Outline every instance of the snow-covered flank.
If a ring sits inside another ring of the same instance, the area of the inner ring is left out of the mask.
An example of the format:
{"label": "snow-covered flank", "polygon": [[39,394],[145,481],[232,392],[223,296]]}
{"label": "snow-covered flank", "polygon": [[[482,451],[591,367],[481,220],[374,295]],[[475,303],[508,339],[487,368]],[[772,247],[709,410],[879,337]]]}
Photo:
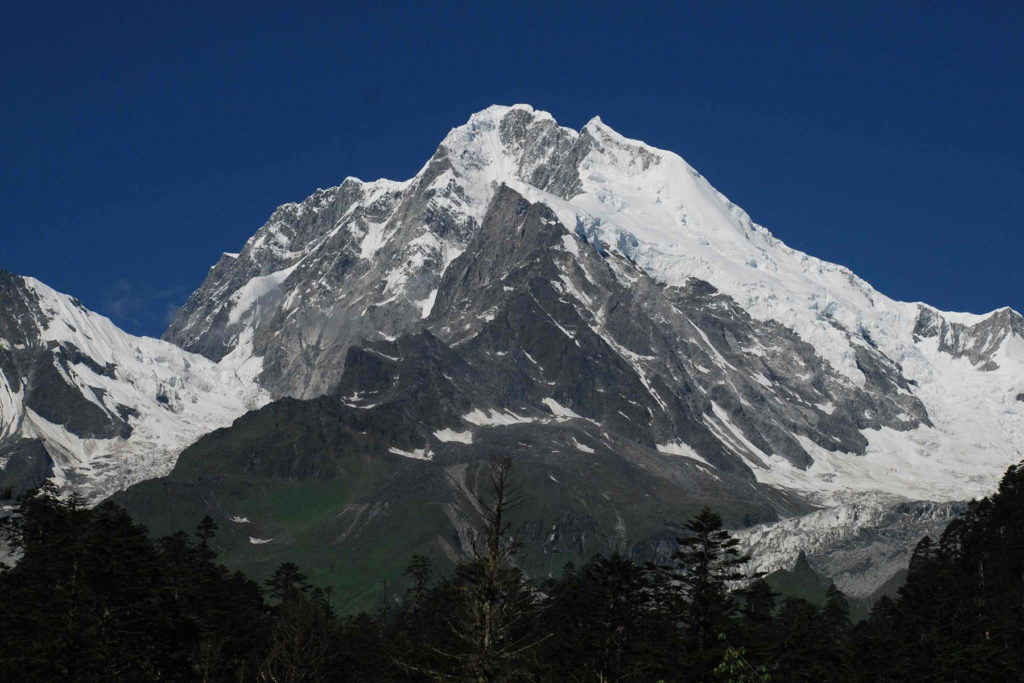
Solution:
{"label": "snow-covered flank", "polygon": [[458,431],[448,428],[444,428],[433,433],[434,437],[440,441],[446,443],[450,443],[454,442],[466,444],[472,444],[473,440],[473,436],[471,431]]}
{"label": "snow-covered flank", "polygon": [[275,539],[271,538],[267,539],[253,537],[249,537],[249,543],[253,545],[260,545],[272,542]]}
{"label": "snow-covered flank", "polygon": [[570,409],[560,404],[553,398],[548,397],[542,400],[542,403],[544,403],[556,417],[567,419],[581,419],[581,416]]}
{"label": "snow-covered flank", "polygon": [[229,516],[229,521],[239,524],[243,524],[250,523],[250,521],[247,517],[239,516]]}
{"label": "snow-covered flank", "polygon": [[384,227],[382,223],[368,222],[366,232],[360,243],[360,256],[365,259],[371,259],[383,244],[384,232]]}
{"label": "snow-covered flank", "polygon": [[18,391],[14,391],[4,375],[0,372],[0,440],[15,434],[20,427],[20,421],[23,410],[22,406],[24,390],[20,386]]}
{"label": "snow-covered flank", "polygon": [[389,448],[389,452],[394,454],[413,459],[424,460],[430,460],[434,457],[429,449],[425,447],[411,451],[407,451],[396,447]]}
{"label": "snow-covered flank", "polygon": [[705,459],[698,454],[692,447],[680,441],[671,442],[655,445],[658,452],[666,454],[681,456],[696,460],[708,465]]}
{"label": "snow-covered flank", "polygon": [[504,426],[534,422],[534,419],[520,416],[508,411],[493,411],[487,410],[475,409],[461,417],[466,422],[479,426]]}
{"label": "snow-covered flank", "polygon": [[18,394],[10,391],[6,382],[0,383],[0,434],[19,429],[22,437],[40,437],[55,460],[56,480],[79,482],[83,493],[95,500],[138,481],[167,474],[182,449],[201,435],[228,424],[243,413],[264,403],[269,398],[229,361],[219,365],[199,355],[188,353],[168,342],[126,334],[105,317],[84,309],[77,301],[27,276],[23,282],[38,296],[40,308],[45,318],[39,330],[40,342],[71,343],[100,367],[113,366],[113,377],[96,372],[87,364],[69,364],[65,379],[85,397],[109,411],[116,411],[119,404],[137,412],[127,418],[132,430],[130,438],[83,439],[21,406]]}
{"label": "snow-covered flank", "polygon": [[680,441],[675,441],[656,445],[656,450],[661,453],[670,455],[681,456],[696,461],[699,467],[713,476],[718,477],[714,474],[715,468],[706,459],[701,456],[690,446]]}
{"label": "snow-covered flank", "polygon": [[297,266],[293,265],[265,276],[255,277],[235,292],[230,298],[234,305],[229,314],[229,323],[233,324],[239,322],[243,315],[251,311],[265,297],[279,288],[280,286],[294,270]]}
{"label": "snow-covered flank", "polygon": [[[844,267],[823,261],[786,246],[713,187],[679,156],[621,136],[596,117],[580,132],[594,140],[589,152],[579,165],[580,191],[567,200],[515,179],[505,181],[529,200],[547,203],[565,225],[596,238],[609,249],[624,253],[660,282],[681,286],[691,278],[703,279],[738,301],[755,318],[781,322],[814,346],[817,352],[854,383],[862,386],[865,380],[856,360],[856,345],[873,345],[902,366],[904,376],[918,383],[914,393],[923,401],[935,426],[907,432],[865,431],[871,445],[865,459],[809,446],[816,465],[805,472],[778,458],[770,458],[770,469],[754,467],[759,480],[817,495],[824,489],[823,503],[834,499],[834,492],[880,490],[947,499],[990,492],[1006,466],[1024,457],[1024,403],[1014,401],[1024,370],[1024,340],[1011,335],[999,350],[996,370],[985,372],[936,348],[936,340],[915,338],[914,327],[923,304],[893,301]],[[730,424],[717,418],[711,427],[739,450],[758,456]],[[983,315],[935,312],[950,323],[977,325],[998,312]]]}
{"label": "snow-covered flank", "polygon": [[574,438],[572,438],[572,444],[575,449],[581,452],[591,454],[595,453],[594,449],[586,445],[581,443]]}
{"label": "snow-covered flank", "polygon": [[434,288],[430,293],[420,304],[421,308],[421,318],[427,318],[432,310],[435,302],[438,289]]}
{"label": "snow-covered flank", "polygon": [[[446,151],[455,169],[454,177],[464,191],[465,200],[458,198],[451,200],[462,210],[482,218],[495,189],[501,184],[522,177],[529,177],[534,169],[548,161],[554,150],[547,150],[547,156],[529,159],[521,159],[521,149],[512,148],[503,142],[500,133],[500,125],[510,112],[517,110],[528,115],[533,122],[554,122],[552,115],[524,104],[509,106],[494,105],[471,116],[467,123],[451,130],[439,147]],[[576,132],[562,127],[561,133],[573,138],[577,136]]]}

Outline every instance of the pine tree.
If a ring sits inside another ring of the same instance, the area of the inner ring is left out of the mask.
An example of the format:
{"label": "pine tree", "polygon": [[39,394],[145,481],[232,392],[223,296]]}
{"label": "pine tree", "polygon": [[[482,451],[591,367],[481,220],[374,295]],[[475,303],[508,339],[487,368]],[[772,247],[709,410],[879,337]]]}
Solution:
{"label": "pine tree", "polygon": [[609,557],[597,556],[578,569],[571,565],[567,566],[560,580],[548,582],[543,591],[549,596],[543,608],[544,632],[552,635],[541,648],[552,678],[558,680],[593,680],[604,681],[657,680],[658,674],[671,675],[671,671],[660,668],[664,653],[670,646],[670,625],[656,609],[650,577],[643,567],[616,553]]}
{"label": "pine tree", "polygon": [[279,603],[284,603],[290,600],[296,599],[307,593],[311,588],[306,576],[294,562],[285,562],[280,565],[272,576],[265,581],[268,595]]}
{"label": "pine tree", "polygon": [[215,536],[218,526],[209,515],[205,515],[197,526],[195,534],[198,540],[198,549],[202,560],[207,561],[211,561],[217,556],[210,546],[210,542]]}
{"label": "pine tree", "polygon": [[827,644],[827,639],[820,627],[820,613],[817,607],[803,599],[789,597],[782,602],[776,622],[775,652],[773,657],[772,672],[784,681],[831,681],[833,672],[826,662],[823,651]]}
{"label": "pine tree", "polygon": [[853,627],[848,652],[856,673],[856,680],[870,682],[906,681],[910,679],[905,673],[899,653],[901,649],[895,630],[896,608],[895,601],[887,596],[883,596],[873,605],[869,618]]}
{"label": "pine tree", "polygon": [[849,602],[845,594],[832,583],[826,591],[825,603],[821,611],[821,619],[823,628],[828,638],[835,643],[844,643],[849,634],[850,624],[850,611]]}
{"label": "pine tree", "polygon": [[413,606],[418,605],[423,599],[426,594],[428,586],[433,576],[433,569],[431,561],[425,555],[414,554],[402,575],[411,579],[412,584],[408,590],[406,602]]}
{"label": "pine tree", "polygon": [[22,552],[21,560],[11,569],[0,573],[0,680],[150,680],[187,677],[190,665],[181,641],[188,636],[188,624],[181,614],[163,598],[163,574],[159,557],[144,528],[133,523],[122,508],[107,502],[89,510],[74,495],[62,500],[53,484],[48,483],[19,497],[17,507],[0,522],[5,542]]}
{"label": "pine tree", "polygon": [[689,640],[699,649],[716,648],[719,641],[718,636],[726,626],[726,621],[734,612],[736,607],[730,591],[730,584],[750,578],[744,569],[751,557],[741,553],[738,547],[739,541],[724,530],[721,518],[706,506],[699,514],[683,526],[690,534],[677,538],[678,548],[672,557],[674,563],[670,568],[671,579],[678,588],[683,599],[679,615]]}
{"label": "pine tree", "polygon": [[757,578],[752,583],[737,593],[744,603],[741,610],[742,617],[741,621],[743,638],[747,645],[746,658],[757,665],[766,665],[770,662],[774,641],[777,636],[775,629],[775,612],[778,595],[763,578]]}

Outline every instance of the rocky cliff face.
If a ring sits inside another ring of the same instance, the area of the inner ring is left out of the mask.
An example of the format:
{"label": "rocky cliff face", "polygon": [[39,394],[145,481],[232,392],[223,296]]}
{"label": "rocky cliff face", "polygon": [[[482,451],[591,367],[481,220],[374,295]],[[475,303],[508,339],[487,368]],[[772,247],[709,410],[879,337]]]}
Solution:
{"label": "rocky cliff face", "polygon": [[753,320],[731,298],[695,278],[682,288],[659,283],[614,248],[606,247],[566,227],[546,204],[531,203],[505,185],[497,191],[479,232],[443,276],[427,328],[485,376],[485,395],[506,403],[514,396],[523,410],[542,409],[547,400],[647,447],[703,459],[717,470],[752,472],[752,468],[767,469],[772,454],[801,469],[813,463],[799,438],[852,454],[864,452],[867,442],[858,430],[872,426],[906,430],[927,422],[927,413],[896,369],[878,352],[864,350],[862,364],[873,369],[862,388],[835,371],[804,342],[780,325]]}
{"label": "rocky cliff face", "polygon": [[243,346],[247,355],[262,359],[261,385],[276,396],[312,397],[323,393],[340,377],[346,348],[358,339],[391,337],[417,328],[429,312],[442,274],[478,230],[489,200],[501,180],[516,177],[549,189],[573,185],[573,169],[565,164],[580,136],[529,109],[491,110],[475,115],[467,125],[451,132],[417,176],[405,183],[383,180],[367,183],[349,177],[338,187],[319,191],[302,203],[281,206],[237,255],[224,255],[167,330],[165,339],[215,360]]}
{"label": "rocky cliff face", "polygon": [[965,358],[980,371],[995,371],[1001,369],[997,358],[1008,342],[1013,345],[1015,339],[1024,339],[1024,318],[1013,309],[1003,308],[978,321],[951,322],[938,313],[925,306],[919,306],[919,313],[913,332],[915,341],[934,340],[939,351],[956,359]]}

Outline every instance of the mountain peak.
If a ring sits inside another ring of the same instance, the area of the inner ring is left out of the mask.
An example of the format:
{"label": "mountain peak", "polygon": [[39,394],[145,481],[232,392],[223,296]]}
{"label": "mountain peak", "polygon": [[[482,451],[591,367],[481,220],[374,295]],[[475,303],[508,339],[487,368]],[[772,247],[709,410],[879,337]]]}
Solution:
{"label": "mountain peak", "polygon": [[523,103],[518,103],[510,105],[493,104],[480,111],[473,113],[467,122],[467,124],[478,122],[499,120],[503,118],[511,111],[520,111],[535,118],[542,119],[546,119],[554,121],[554,117],[547,111],[536,109],[529,104]]}
{"label": "mountain peak", "polygon": [[[760,226],[676,154],[621,135],[596,116],[578,132],[559,126],[551,114],[525,104],[488,106],[451,131],[416,176],[406,182],[347,183],[311,196],[293,211],[276,213],[248,242],[237,259],[222,258],[176,318],[164,338],[216,360],[230,356],[257,371],[260,384],[275,396],[315,397],[329,390],[341,376],[346,349],[364,340],[393,339],[427,325],[448,267],[475,242],[493,198],[505,185],[530,203],[548,206],[559,223],[602,253],[620,254],[662,287],[684,289],[695,280],[706,281],[759,324],[778,324],[815,351],[821,365],[842,376],[852,392],[877,390],[886,381],[901,401],[917,395],[930,404],[927,416],[910,411],[890,424],[935,421],[936,433],[912,437],[939,444],[949,468],[933,483],[945,490],[962,489],[962,477],[955,471],[965,444],[946,435],[960,433],[962,410],[942,402],[969,386],[979,434],[1024,433],[1017,416],[987,402],[1003,395],[985,388],[992,378],[970,375],[966,384],[943,368],[968,351],[1005,382],[1024,365],[1015,352],[1004,353],[979,329],[968,348],[952,337],[940,342],[916,332],[918,306],[891,300],[847,269],[790,248]],[[836,441],[801,446],[819,466],[784,475],[787,487],[818,491],[876,485],[875,460],[867,460],[855,477],[838,459]],[[917,453],[917,447],[866,426],[880,424],[877,410],[855,419],[866,432],[851,431],[841,437],[888,452]],[[1009,440],[992,441],[992,474],[997,476],[1016,450]],[[879,480],[894,492],[923,486],[910,475]]]}
{"label": "mountain peak", "polygon": [[618,147],[640,151],[658,157],[669,156],[684,161],[677,155],[668,151],[660,149],[643,141],[625,136],[604,122],[600,116],[595,116],[581,129],[581,133],[588,133],[595,138],[603,141],[612,142]]}
{"label": "mountain peak", "polygon": [[584,126],[580,132],[588,131],[596,135],[605,136],[646,146],[644,143],[626,138],[604,122],[599,115],[594,115]]}

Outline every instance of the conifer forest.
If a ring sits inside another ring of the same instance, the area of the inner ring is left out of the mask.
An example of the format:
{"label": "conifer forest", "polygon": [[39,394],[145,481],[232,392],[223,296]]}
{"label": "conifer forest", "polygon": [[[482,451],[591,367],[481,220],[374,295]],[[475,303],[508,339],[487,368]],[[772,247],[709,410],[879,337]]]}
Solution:
{"label": "conifer forest", "polygon": [[935,539],[923,537],[915,548],[904,585],[894,598],[881,597],[865,619],[853,620],[849,600],[832,585],[821,604],[781,595],[747,569],[748,560],[713,509],[705,509],[683,524],[671,562],[640,564],[623,555],[597,556],[548,580],[525,576],[516,566],[517,544],[508,518],[518,503],[511,460],[491,463],[489,489],[480,493],[481,521],[474,542],[453,572],[441,576],[424,556],[410,556],[403,593],[383,596],[377,610],[355,614],[336,613],[331,592],[310,584],[301,567],[285,562],[262,584],[218,564],[215,549],[217,526],[207,517],[193,530],[155,539],[113,502],[90,507],[47,484],[20,497],[1,525],[9,565],[0,575],[0,681],[649,681],[1011,681],[1024,677],[1024,466],[1010,467],[994,495],[973,503]]}

